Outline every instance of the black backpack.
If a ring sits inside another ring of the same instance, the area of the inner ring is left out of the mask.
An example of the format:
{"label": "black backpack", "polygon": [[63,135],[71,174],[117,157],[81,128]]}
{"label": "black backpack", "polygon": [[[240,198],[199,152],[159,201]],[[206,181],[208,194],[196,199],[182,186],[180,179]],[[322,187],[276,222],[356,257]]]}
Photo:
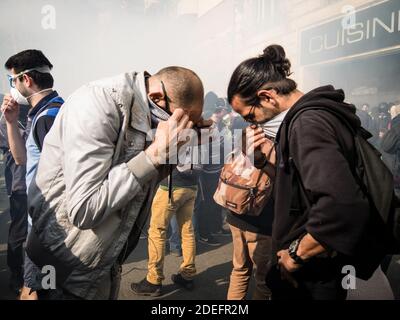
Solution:
{"label": "black backpack", "polygon": [[400,148],[396,150],[394,162],[394,167],[393,172],[395,180],[395,187],[398,189],[400,189]]}
{"label": "black backpack", "polygon": [[[356,158],[355,163],[350,163],[354,177],[362,191],[369,201],[371,208],[371,212],[375,214],[374,219],[378,219],[382,224],[385,229],[383,233],[387,239],[380,239],[386,254],[395,254],[400,253],[400,201],[396,196],[394,190],[394,178],[390,170],[381,159],[381,153],[371,144],[366,140],[373,136],[361,126],[357,130],[351,126],[347,119],[333,109],[310,106],[303,108],[293,115],[287,124],[289,135],[294,122],[304,111],[313,110],[323,110],[328,112],[340,119],[348,128],[354,138],[354,143],[356,150]],[[305,198],[307,194],[304,189],[301,193]],[[305,199],[305,203],[309,203],[309,199]],[[299,188],[303,188],[301,182]]]}

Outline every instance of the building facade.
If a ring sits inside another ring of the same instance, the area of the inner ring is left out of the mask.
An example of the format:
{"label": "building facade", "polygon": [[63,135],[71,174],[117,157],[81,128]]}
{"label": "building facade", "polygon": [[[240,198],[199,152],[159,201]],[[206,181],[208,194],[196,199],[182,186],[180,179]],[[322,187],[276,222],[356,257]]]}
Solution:
{"label": "building facade", "polygon": [[[400,68],[400,1],[396,0],[225,0],[214,3],[198,17],[198,29],[204,34],[198,38],[204,40],[199,47],[208,52],[212,47],[224,53],[219,56],[214,54],[215,76],[226,85],[233,68],[243,60],[261,53],[268,44],[277,43],[284,46],[293,65],[294,78],[299,84],[300,89],[306,91],[321,85],[330,84],[345,89],[347,100],[359,104],[367,102],[373,107],[381,102],[390,102],[400,99],[400,85],[398,79]],[[216,21],[223,16],[219,24],[209,22]]]}

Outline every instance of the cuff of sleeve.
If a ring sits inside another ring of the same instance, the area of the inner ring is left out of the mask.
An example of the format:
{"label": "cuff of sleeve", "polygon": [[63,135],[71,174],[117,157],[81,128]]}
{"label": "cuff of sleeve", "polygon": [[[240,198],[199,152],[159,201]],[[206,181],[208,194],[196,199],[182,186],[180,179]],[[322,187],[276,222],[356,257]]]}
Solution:
{"label": "cuff of sleeve", "polygon": [[144,184],[154,178],[158,176],[158,171],[146,154],[144,151],[143,151],[134,158],[127,163],[128,168],[137,179],[141,185]]}

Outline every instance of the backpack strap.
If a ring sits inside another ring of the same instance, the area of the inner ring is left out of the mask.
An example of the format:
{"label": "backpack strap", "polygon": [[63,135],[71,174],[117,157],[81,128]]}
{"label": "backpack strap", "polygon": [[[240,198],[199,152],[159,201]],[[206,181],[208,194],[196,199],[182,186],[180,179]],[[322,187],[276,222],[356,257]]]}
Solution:
{"label": "backpack strap", "polygon": [[34,140],[39,150],[42,151],[42,149],[40,146],[39,139],[37,135],[35,133],[36,125],[39,118],[43,116],[48,116],[54,118],[56,117],[60,109],[64,102],[64,101],[61,97],[57,97],[53,99],[49,103],[42,108],[35,117],[32,122],[32,126],[31,131],[32,131]]}
{"label": "backpack strap", "polygon": [[[326,108],[314,107],[308,107],[301,110],[293,116],[289,124],[288,129],[288,142],[290,139],[290,134],[294,121],[304,112],[308,110],[320,110],[328,112],[337,118],[341,120],[342,124],[343,122],[352,135],[355,149],[355,157],[354,161],[350,161],[350,159],[346,158],[348,162],[353,176],[357,184],[360,188],[362,192],[369,201],[370,205],[375,206],[372,195],[370,193],[367,186],[362,177],[364,173],[357,170],[358,166],[362,160],[361,157],[361,144],[360,139],[366,139],[372,136],[370,133],[361,127],[358,129],[354,129],[350,124],[347,119],[338,113]],[[305,202],[309,205],[310,204],[310,200],[307,195],[307,193],[303,184],[299,173],[292,158],[289,157],[290,166],[296,173],[297,178],[299,182],[301,193],[304,197]],[[287,142],[287,148],[289,148],[289,144]]]}
{"label": "backpack strap", "polygon": [[[311,201],[303,183],[301,179],[300,174],[295,164],[293,159],[290,155],[289,144],[290,139],[290,135],[294,122],[305,112],[311,110],[318,110],[325,111],[339,119],[347,128],[353,137],[354,145],[356,149],[354,162],[349,160],[351,159],[346,158],[350,166],[351,171],[357,183],[360,187],[363,193],[368,196],[368,192],[367,188],[357,172],[357,164],[359,160],[359,150],[358,131],[352,127],[346,118],[331,109],[311,106],[302,109],[297,112],[290,120],[288,124],[286,145],[288,150],[289,160],[289,166],[293,170],[298,181],[300,192],[307,207],[310,208],[311,204]],[[365,130],[365,135],[367,136],[371,134]]]}

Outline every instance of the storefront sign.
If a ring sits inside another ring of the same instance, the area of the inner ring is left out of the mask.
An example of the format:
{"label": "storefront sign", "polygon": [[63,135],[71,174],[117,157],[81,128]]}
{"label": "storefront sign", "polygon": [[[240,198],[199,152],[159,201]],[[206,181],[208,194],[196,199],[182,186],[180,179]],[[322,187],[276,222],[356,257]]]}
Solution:
{"label": "storefront sign", "polygon": [[[400,0],[392,0],[360,11],[356,11],[351,18],[345,16],[329,22],[303,31],[301,35],[301,65],[307,65],[364,53],[400,45]],[[351,20],[351,24],[348,24],[346,20]]]}

